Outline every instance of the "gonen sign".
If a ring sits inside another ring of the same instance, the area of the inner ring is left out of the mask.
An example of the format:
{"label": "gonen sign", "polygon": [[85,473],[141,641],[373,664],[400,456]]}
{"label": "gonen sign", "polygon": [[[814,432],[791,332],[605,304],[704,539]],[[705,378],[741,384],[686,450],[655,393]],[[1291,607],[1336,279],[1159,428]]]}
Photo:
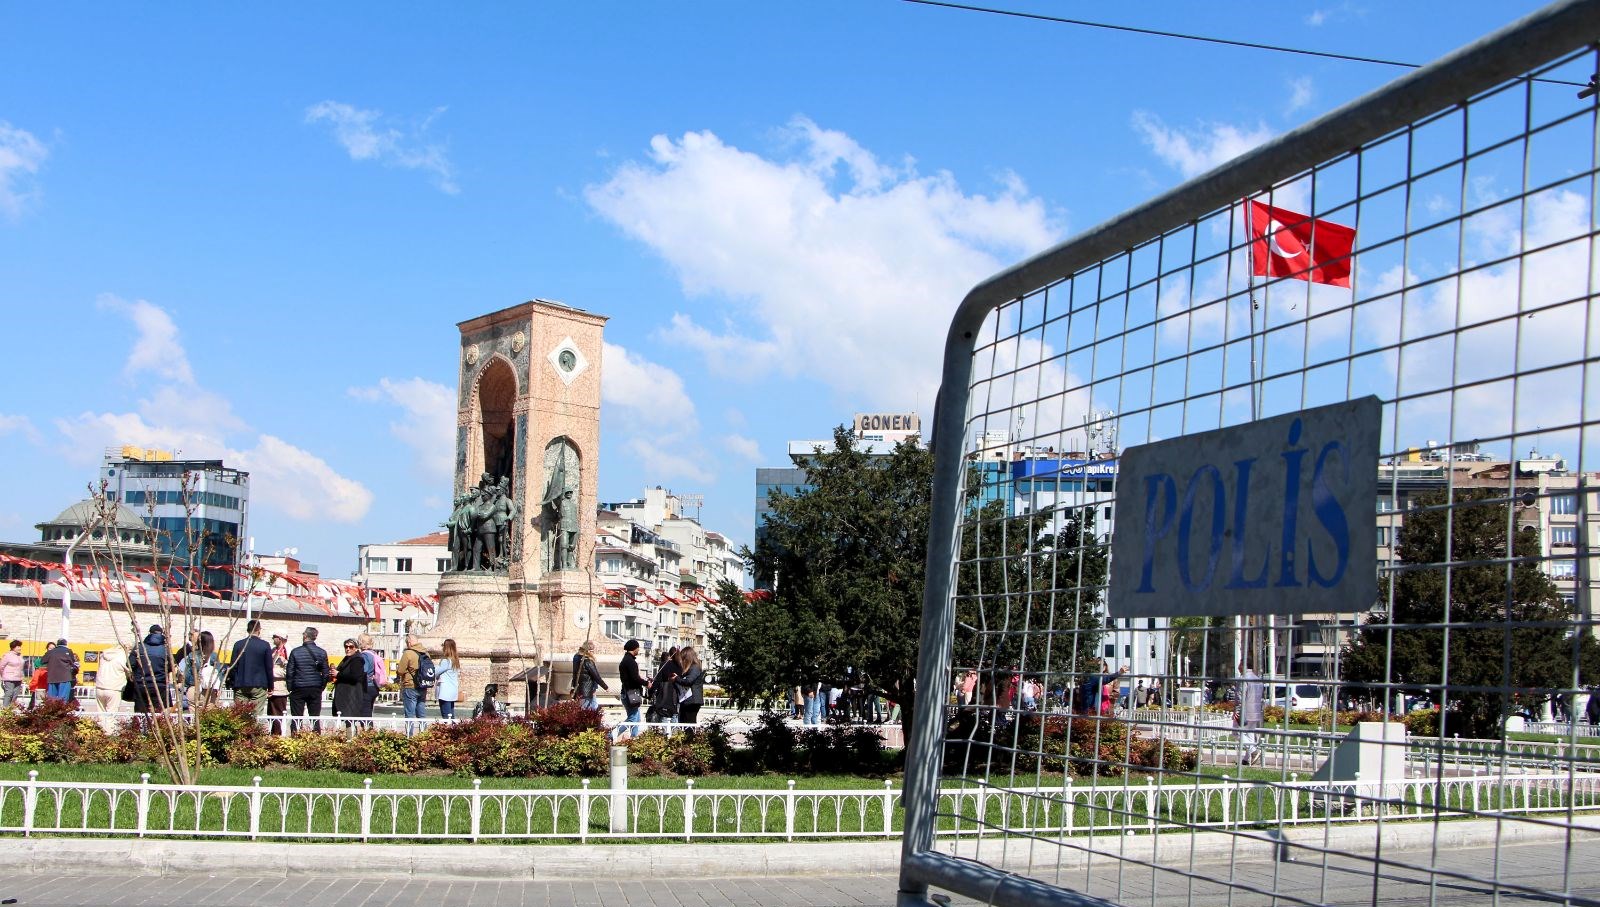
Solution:
{"label": "gonen sign", "polygon": [[1377,596],[1375,523],[1381,402],[1374,396],[1131,448],[1120,456],[1108,610],[1112,617],[1266,614],[1365,611]]}

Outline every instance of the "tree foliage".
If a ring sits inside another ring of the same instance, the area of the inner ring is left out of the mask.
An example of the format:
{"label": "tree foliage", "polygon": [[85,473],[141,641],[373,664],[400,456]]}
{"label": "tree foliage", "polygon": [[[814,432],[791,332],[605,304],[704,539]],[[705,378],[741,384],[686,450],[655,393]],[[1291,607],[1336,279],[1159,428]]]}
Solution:
{"label": "tree foliage", "polygon": [[1051,675],[1047,687],[1068,674],[1098,670],[1103,625],[1099,612],[1107,576],[1106,542],[1097,536],[1094,506],[1037,511],[1007,517],[1001,501],[991,501],[971,513],[962,536],[962,561],[958,578],[956,663],[986,671],[1016,671]]}
{"label": "tree foliage", "polygon": [[915,673],[932,484],[932,454],[913,442],[901,442],[887,456],[872,456],[857,447],[848,429],[841,426],[834,431],[834,450],[821,450],[805,464],[810,488],[795,494],[772,493],[770,517],[754,551],[745,551],[759,585],[771,587],[771,595],[745,598],[729,587],[720,590],[724,606],[710,614],[708,634],[722,664],[718,680],[734,698],[749,703],[801,684],[842,681],[847,668],[854,668],[869,686],[908,706]]}
{"label": "tree foliage", "polygon": [[[1447,499],[1443,490],[1418,496],[1417,508],[1406,513],[1403,539],[1396,550],[1400,563],[1421,568],[1399,571],[1393,579],[1393,612],[1371,616],[1344,653],[1344,677],[1358,684],[1404,684],[1408,694],[1428,693],[1435,704],[1447,700],[1445,731],[1475,737],[1498,737],[1500,720],[1519,700],[1529,703],[1595,674],[1597,647],[1588,631],[1574,632],[1567,609],[1552,582],[1539,568],[1540,541],[1533,527],[1512,531],[1507,504],[1489,500],[1500,492],[1490,489],[1455,490],[1452,508],[1443,509]],[[1514,535],[1508,566],[1507,535]]]}

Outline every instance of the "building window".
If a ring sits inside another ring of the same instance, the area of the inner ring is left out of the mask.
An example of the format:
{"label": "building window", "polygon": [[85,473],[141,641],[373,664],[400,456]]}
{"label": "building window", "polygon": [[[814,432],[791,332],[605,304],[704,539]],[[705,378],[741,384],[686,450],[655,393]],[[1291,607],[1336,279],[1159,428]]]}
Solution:
{"label": "building window", "polygon": [[1560,547],[1576,547],[1576,526],[1556,526],[1551,528],[1551,541],[1553,546]]}
{"label": "building window", "polygon": [[1124,644],[1124,659],[1131,659],[1131,644]]}
{"label": "building window", "polygon": [[388,558],[384,557],[369,557],[367,560],[367,566],[368,572],[388,572]]}
{"label": "building window", "polygon": [[1153,630],[1157,629],[1157,619],[1153,617],[1147,619],[1147,625],[1148,629]]}
{"label": "building window", "polygon": [[1554,495],[1550,498],[1552,514],[1565,515],[1574,515],[1577,511],[1577,497],[1573,494]]}
{"label": "building window", "polygon": [[1559,559],[1546,562],[1546,571],[1551,578],[1562,579],[1571,579],[1576,577],[1576,561],[1571,559]]}
{"label": "building window", "polygon": [[1105,644],[1104,649],[1104,658],[1111,659],[1115,658],[1115,644]]}
{"label": "building window", "polygon": [[396,572],[412,572],[413,559],[408,556],[403,558],[396,558],[395,563],[395,568]]}
{"label": "building window", "polygon": [[1377,546],[1388,546],[1389,542],[1389,527],[1385,526],[1378,526],[1376,529],[1376,542]]}
{"label": "building window", "polygon": [[447,558],[436,559],[436,568],[435,572],[442,573],[448,572],[450,565],[450,560]]}

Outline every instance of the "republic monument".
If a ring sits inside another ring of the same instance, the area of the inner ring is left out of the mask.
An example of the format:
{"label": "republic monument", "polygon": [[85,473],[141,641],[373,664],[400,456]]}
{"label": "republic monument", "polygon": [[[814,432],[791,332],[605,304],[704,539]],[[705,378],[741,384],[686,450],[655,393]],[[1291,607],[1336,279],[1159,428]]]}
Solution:
{"label": "republic monument", "polygon": [[543,666],[553,694],[567,693],[571,656],[581,642],[591,640],[601,663],[621,656],[620,645],[597,634],[596,619],[604,587],[593,576],[603,326],[607,318],[554,302],[538,299],[459,323],[461,349],[453,506],[448,521],[452,564],[440,583],[438,620],[425,642],[435,652],[444,638],[455,638],[462,660],[461,703],[477,702],[486,683],[498,684],[502,697],[519,700],[522,693],[507,688],[511,678]]}

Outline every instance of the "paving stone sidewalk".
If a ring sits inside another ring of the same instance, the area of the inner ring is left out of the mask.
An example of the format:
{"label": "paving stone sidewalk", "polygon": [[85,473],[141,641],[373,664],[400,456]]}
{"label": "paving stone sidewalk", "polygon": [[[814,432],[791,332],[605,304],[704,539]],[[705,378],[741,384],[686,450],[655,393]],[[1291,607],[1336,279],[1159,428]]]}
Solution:
{"label": "paving stone sidewalk", "polygon": [[[17,898],[17,907],[275,907],[690,907],[847,907],[894,904],[896,879],[888,875],[758,879],[544,881],[386,880],[338,878],[338,867],[307,867],[305,874],[285,879],[238,876],[137,876],[90,873],[69,876],[11,873],[0,882],[0,898]],[[1465,873],[1488,874],[1498,861],[1501,881],[1560,890],[1565,868],[1571,897],[1524,897],[1484,883],[1441,879],[1431,892],[1426,874],[1402,869],[1384,869],[1375,879],[1370,864],[1351,858],[1334,859],[1326,870],[1320,863],[1246,863],[1199,866],[1196,874],[1224,878],[1268,892],[1279,891],[1279,898],[1201,880],[1192,882],[1172,873],[1104,863],[1085,876],[1080,870],[1061,881],[1113,902],[1130,905],[1214,907],[1280,904],[1385,905],[1567,904],[1600,906],[1600,843],[1574,844],[1570,856],[1561,844],[1540,844],[1501,848],[1497,859],[1493,848],[1465,848],[1439,855],[1437,866]],[[978,903],[955,897],[955,907]],[[352,859],[359,857],[359,847],[350,847]]]}

